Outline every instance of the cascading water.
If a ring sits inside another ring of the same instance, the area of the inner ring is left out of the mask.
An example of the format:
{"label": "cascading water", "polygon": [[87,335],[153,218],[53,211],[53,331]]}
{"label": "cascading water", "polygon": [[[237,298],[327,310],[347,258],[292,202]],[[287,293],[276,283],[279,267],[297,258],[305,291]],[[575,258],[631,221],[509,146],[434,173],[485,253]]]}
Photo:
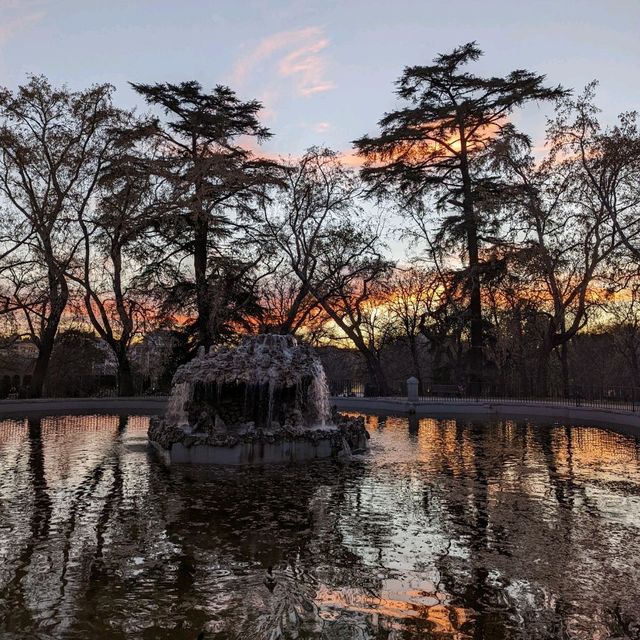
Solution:
{"label": "cascading water", "polygon": [[[269,447],[284,447],[290,457],[320,457],[354,449],[353,442],[359,443],[355,448],[366,448],[366,432],[363,425],[356,425],[352,419],[347,426],[332,423],[327,380],[321,362],[310,347],[298,344],[293,336],[267,334],[245,337],[236,348],[223,347],[207,354],[201,352],[190,362],[180,367],[174,376],[172,392],[165,417],[154,421],[149,431],[150,439],[169,449],[177,442],[187,446],[231,447],[244,443],[267,442]],[[323,441],[323,452],[320,456],[318,448]],[[291,453],[292,448],[306,453]]]}
{"label": "cascading water", "polygon": [[309,392],[309,400],[317,415],[320,425],[324,427],[329,422],[331,415],[331,410],[329,400],[329,389],[324,369],[319,360],[313,364],[312,380]]}
{"label": "cascading water", "polygon": [[188,424],[188,418],[185,408],[187,404],[191,399],[192,395],[192,386],[187,382],[182,382],[177,384],[172,388],[172,392],[169,398],[167,409],[167,416],[178,425],[182,426]]}

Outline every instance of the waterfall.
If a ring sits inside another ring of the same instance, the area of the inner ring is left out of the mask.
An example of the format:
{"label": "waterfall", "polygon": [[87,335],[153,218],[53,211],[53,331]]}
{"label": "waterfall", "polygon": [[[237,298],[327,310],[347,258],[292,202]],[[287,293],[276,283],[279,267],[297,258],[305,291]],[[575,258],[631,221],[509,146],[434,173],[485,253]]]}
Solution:
{"label": "waterfall", "polygon": [[325,372],[320,360],[314,360],[312,367],[312,381],[309,391],[309,401],[313,404],[320,422],[323,427],[330,421],[331,416],[331,412],[329,400],[329,390]]}
{"label": "waterfall", "polygon": [[299,344],[293,336],[267,334],[255,336],[245,336],[237,347],[223,346],[206,354],[199,352],[198,356],[178,368],[172,381],[173,386],[164,417],[152,420],[149,430],[149,437],[169,462],[215,464],[256,464],[343,456],[366,447],[366,434],[363,421],[346,421],[341,417],[333,423],[329,398],[329,385],[320,359],[309,345]]}
{"label": "waterfall", "polygon": [[179,426],[188,424],[188,417],[185,408],[185,404],[192,398],[192,385],[187,382],[182,382],[174,385],[168,402],[167,413],[172,422]]}
{"label": "waterfall", "polygon": [[[277,389],[276,381],[281,370],[289,366],[292,362],[294,351],[297,347],[297,342],[293,336],[288,335],[266,334],[260,338],[254,346],[254,352],[258,358],[265,357],[271,360],[271,364],[266,373],[266,381],[268,397],[266,423],[267,427],[271,427],[274,408],[274,395]],[[282,357],[281,361],[274,360],[271,355],[279,353]]]}
{"label": "waterfall", "polygon": [[[167,421],[177,425],[187,425],[190,413],[199,415],[207,414],[216,425],[219,419],[226,427],[251,423],[257,426],[276,429],[286,424],[302,427],[326,426],[331,424],[331,417],[328,385],[322,364],[310,347],[298,344],[295,338],[289,335],[264,334],[257,336],[246,336],[236,348],[223,347],[207,354],[200,352],[196,358],[179,368],[174,378],[174,384],[167,409]],[[204,387],[203,393],[193,391]]]}

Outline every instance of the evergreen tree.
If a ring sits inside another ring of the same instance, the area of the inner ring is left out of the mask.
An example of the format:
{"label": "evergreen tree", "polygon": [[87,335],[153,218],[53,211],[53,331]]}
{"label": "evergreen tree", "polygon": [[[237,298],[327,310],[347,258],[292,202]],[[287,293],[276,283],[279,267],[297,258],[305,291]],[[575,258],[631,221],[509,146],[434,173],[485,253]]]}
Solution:
{"label": "evergreen tree", "polygon": [[[165,116],[164,122],[158,121],[155,132],[161,152],[149,161],[149,170],[165,181],[166,193],[163,206],[158,209],[158,227],[164,239],[164,247],[152,265],[152,271],[174,260],[191,259],[193,266],[193,282],[183,282],[182,290],[194,290],[198,344],[208,350],[217,339],[216,310],[224,306],[224,301],[220,300],[219,271],[226,258],[224,242],[238,227],[239,218],[232,216],[243,212],[253,199],[264,194],[264,186],[273,180],[273,164],[256,158],[237,141],[241,137],[251,137],[260,142],[270,137],[270,132],[259,123],[258,116],[261,105],[258,101],[241,101],[229,87],[216,86],[211,93],[205,93],[199,83],[191,81],[178,84],[132,85],[150,104],[161,108]],[[237,270],[237,253],[233,253],[231,271]]]}
{"label": "evergreen tree", "polygon": [[454,49],[451,53],[438,55],[432,65],[407,67],[397,83],[397,95],[406,105],[386,114],[379,123],[380,133],[375,137],[364,136],[354,143],[366,162],[361,174],[371,186],[371,192],[381,198],[394,199],[403,208],[425,212],[429,207],[429,197],[442,215],[438,236],[439,240],[461,241],[466,258],[466,266],[462,273],[468,304],[468,323],[470,343],[469,370],[470,391],[477,392],[481,388],[483,357],[482,276],[485,265],[482,254],[483,227],[487,222],[482,215],[482,201],[489,195],[493,198],[504,186],[498,176],[490,175],[483,160],[487,148],[498,137],[514,133],[506,117],[516,108],[531,100],[555,100],[566,93],[561,87],[549,88],[544,85],[545,77],[525,70],[516,70],[503,77],[479,77],[464,70],[465,65],[478,59],[483,52],[472,42]]}

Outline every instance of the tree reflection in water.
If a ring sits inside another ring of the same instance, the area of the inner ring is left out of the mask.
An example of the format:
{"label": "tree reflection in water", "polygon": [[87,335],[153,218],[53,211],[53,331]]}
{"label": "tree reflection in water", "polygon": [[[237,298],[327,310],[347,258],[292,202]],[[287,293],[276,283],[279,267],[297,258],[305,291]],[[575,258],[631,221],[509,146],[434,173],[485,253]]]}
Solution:
{"label": "tree reflection in water", "polygon": [[[193,639],[203,629],[207,638],[440,638],[579,638],[638,637],[640,577],[640,447],[634,437],[599,428],[392,418],[367,420],[373,439],[371,452],[346,465],[331,462],[257,469],[165,468],[147,450],[145,417],[73,416],[0,423],[0,636],[51,638],[152,638]],[[273,567],[275,587],[264,584],[267,567]]]}

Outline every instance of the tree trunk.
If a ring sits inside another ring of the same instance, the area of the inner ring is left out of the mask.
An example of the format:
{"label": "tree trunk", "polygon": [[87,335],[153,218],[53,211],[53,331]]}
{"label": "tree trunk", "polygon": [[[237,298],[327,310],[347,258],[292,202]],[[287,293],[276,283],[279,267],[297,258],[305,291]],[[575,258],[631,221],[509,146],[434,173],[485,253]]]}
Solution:
{"label": "tree trunk", "polygon": [[128,356],[125,351],[125,353],[118,354],[118,395],[122,397],[125,396],[130,396],[134,395],[133,380],[131,365]]}
{"label": "tree trunk", "polygon": [[208,226],[205,219],[204,221],[201,216],[196,220],[194,243],[194,269],[196,293],[196,300],[198,316],[197,318],[198,342],[199,346],[203,346],[206,352],[208,352],[213,343],[213,339],[211,329],[210,306],[209,293],[207,279],[207,244]]}
{"label": "tree trunk", "polygon": [[467,280],[467,285],[469,292],[470,341],[469,364],[469,393],[476,395],[480,394],[482,390],[483,346],[482,308],[480,275],[479,244],[476,218],[473,203],[473,197],[470,172],[469,170],[464,127],[460,126],[460,138],[461,144],[460,167],[463,185],[463,214],[465,223],[469,268]]}
{"label": "tree trunk", "polygon": [[40,345],[30,384],[30,396],[33,398],[39,398],[42,396],[44,384],[48,371],[49,362],[53,348],[53,339],[41,339]]}
{"label": "tree trunk", "polygon": [[534,395],[545,397],[548,391],[548,367],[551,354],[553,349],[547,340],[545,340],[542,345],[540,350],[540,354],[538,359],[536,381],[536,388],[534,391]]}
{"label": "tree trunk", "polygon": [[435,384],[443,382],[442,377],[444,357],[444,353],[441,345],[432,340],[430,343],[431,365],[431,382]]}
{"label": "tree trunk", "polygon": [[533,379],[530,368],[524,365],[527,361],[525,354],[525,332],[523,326],[522,318],[519,310],[517,313],[517,355],[516,365],[518,368],[520,394],[529,395],[533,394]]}
{"label": "tree trunk", "polygon": [[560,346],[559,351],[559,357],[561,365],[561,374],[562,380],[563,394],[565,398],[570,396],[569,372],[568,353],[568,341],[563,341]]}
{"label": "tree trunk", "polygon": [[60,322],[68,301],[69,293],[66,281],[61,271],[53,258],[53,253],[49,237],[44,237],[43,241],[48,269],[47,276],[50,305],[50,310],[48,318],[45,316],[44,328],[38,338],[38,356],[33,371],[30,388],[31,397],[38,398],[42,396],[44,384],[47,376],[49,364]]}
{"label": "tree trunk", "polygon": [[376,386],[376,395],[380,396],[384,396],[388,395],[388,385],[380,362],[372,353],[364,354],[366,359],[367,370],[372,383]]}
{"label": "tree trunk", "polygon": [[469,312],[470,310],[470,341],[469,364],[469,372],[470,392],[473,394],[480,394],[482,390],[483,339],[481,295],[479,280],[477,273],[477,253],[476,256],[476,268],[472,267],[472,271],[476,270],[476,275],[472,275]]}
{"label": "tree trunk", "polygon": [[298,292],[287,313],[287,317],[278,329],[281,334],[294,334],[295,332],[294,325],[299,326],[300,318],[298,318],[298,314],[305,298],[309,292],[308,288],[303,282]]}
{"label": "tree trunk", "polygon": [[44,331],[40,337],[38,346],[39,348],[37,357],[32,376],[30,387],[30,396],[34,398],[38,398],[42,396],[44,384],[48,373],[49,364],[63,310],[66,305],[66,297],[63,302],[59,299],[56,304],[52,306],[52,311],[49,317]]}

